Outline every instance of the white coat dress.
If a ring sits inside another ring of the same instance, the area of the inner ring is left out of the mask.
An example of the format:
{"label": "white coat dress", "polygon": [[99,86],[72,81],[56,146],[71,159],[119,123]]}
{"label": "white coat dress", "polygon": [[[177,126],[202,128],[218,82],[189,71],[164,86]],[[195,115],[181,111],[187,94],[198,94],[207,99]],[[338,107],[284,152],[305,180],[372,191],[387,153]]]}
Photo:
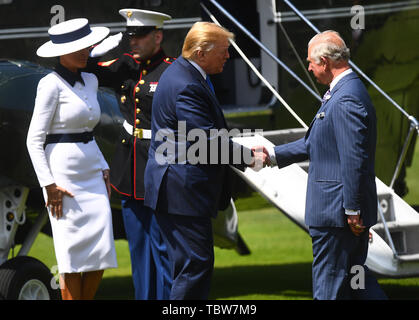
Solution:
{"label": "white coat dress", "polygon": [[113,234],[111,210],[102,171],[109,168],[94,139],[87,143],[80,142],[47,144],[44,151],[43,145],[47,134],[80,133],[93,130],[99,121],[101,112],[97,99],[98,80],[94,74],[80,72],[84,85],[78,81],[71,84],[64,79],[67,73],[58,73],[54,71],[41,79],[38,85],[37,92],[33,114],[27,137],[27,147],[38,179],[43,191],[45,201],[47,201],[47,194],[44,187],[53,183],[64,188],[73,194],[74,198],[63,196],[63,215],[59,220],[52,216],[48,207],[52,229],[55,253],[60,273],[71,273],[91,271],[117,267],[116,257]]}

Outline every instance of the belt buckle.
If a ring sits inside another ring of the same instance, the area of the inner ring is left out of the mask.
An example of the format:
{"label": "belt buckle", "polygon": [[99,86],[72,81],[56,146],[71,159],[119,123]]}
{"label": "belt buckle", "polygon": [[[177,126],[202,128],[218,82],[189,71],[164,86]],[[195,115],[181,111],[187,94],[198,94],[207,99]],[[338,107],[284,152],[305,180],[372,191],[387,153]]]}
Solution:
{"label": "belt buckle", "polygon": [[134,136],[140,139],[143,139],[143,129],[141,128],[135,128],[134,131]]}

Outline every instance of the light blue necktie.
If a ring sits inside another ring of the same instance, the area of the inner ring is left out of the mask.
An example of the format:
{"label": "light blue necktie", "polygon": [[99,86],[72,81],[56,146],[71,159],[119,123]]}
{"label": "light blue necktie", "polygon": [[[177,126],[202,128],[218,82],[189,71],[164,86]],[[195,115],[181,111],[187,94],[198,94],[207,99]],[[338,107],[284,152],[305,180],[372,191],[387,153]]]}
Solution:
{"label": "light blue necktie", "polygon": [[212,83],[210,79],[209,75],[207,75],[206,80],[207,83],[213,93],[215,94],[215,91]]}

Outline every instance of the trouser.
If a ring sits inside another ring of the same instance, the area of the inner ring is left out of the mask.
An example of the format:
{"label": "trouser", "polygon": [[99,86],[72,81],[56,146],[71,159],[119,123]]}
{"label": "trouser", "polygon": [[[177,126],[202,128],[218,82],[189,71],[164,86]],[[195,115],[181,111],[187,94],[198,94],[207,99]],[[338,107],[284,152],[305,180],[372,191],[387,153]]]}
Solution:
{"label": "trouser", "polygon": [[140,300],[168,300],[171,288],[171,281],[170,266],[167,253],[167,249],[152,209],[148,207],[144,206],[143,200],[137,200],[130,198],[126,198],[122,200],[122,214],[130,252],[131,259],[132,275],[135,292],[135,299]]}
{"label": "trouser", "polygon": [[161,231],[167,246],[172,269],[172,288],[170,296],[170,300],[187,300],[208,299],[214,263],[213,236],[211,218],[198,217],[164,213],[158,212],[156,215]]}
{"label": "trouser", "polygon": [[309,233],[312,238],[313,252],[313,264],[312,268],[313,284],[313,298],[320,300],[351,299],[361,300],[374,299],[387,299],[374,276],[365,264],[368,251],[369,238],[367,229],[358,237],[353,234],[348,226],[342,228],[334,227],[309,227]]}

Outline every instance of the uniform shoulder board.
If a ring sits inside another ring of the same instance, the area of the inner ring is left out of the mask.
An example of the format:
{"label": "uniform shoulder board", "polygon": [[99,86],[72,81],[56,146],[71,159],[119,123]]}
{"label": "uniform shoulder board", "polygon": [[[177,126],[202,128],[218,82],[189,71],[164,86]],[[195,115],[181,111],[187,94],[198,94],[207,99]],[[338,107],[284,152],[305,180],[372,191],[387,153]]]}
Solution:
{"label": "uniform shoulder board", "polygon": [[111,65],[119,59],[117,58],[109,61],[99,62],[98,61],[98,65],[103,67],[107,67]]}
{"label": "uniform shoulder board", "polygon": [[176,60],[176,58],[172,57],[165,57],[164,60],[165,62],[170,64]]}

